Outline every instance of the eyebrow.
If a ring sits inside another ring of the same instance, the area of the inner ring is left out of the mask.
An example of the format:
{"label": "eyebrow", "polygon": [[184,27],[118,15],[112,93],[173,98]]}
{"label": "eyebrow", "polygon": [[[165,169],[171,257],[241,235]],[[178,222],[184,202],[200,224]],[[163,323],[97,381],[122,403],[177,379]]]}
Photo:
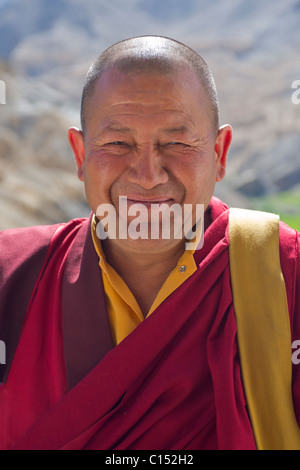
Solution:
{"label": "eyebrow", "polygon": [[184,134],[188,132],[189,130],[189,128],[188,127],[183,125],[183,126],[176,127],[172,128],[165,128],[161,130],[162,132],[167,133],[173,134],[177,133]]}
{"label": "eyebrow", "polygon": [[122,127],[111,124],[110,124],[101,129],[101,133],[113,132],[122,133],[128,133],[132,132],[132,129],[126,127]]}
{"label": "eyebrow", "polygon": [[[119,126],[120,125],[112,123],[107,125],[102,129],[100,130],[100,134],[103,134],[107,133],[112,132],[123,134],[128,134],[134,131],[132,128]],[[180,125],[180,126],[164,128],[158,129],[159,132],[166,134],[182,134],[182,135],[186,134],[190,132],[190,128],[188,126],[184,125]]]}

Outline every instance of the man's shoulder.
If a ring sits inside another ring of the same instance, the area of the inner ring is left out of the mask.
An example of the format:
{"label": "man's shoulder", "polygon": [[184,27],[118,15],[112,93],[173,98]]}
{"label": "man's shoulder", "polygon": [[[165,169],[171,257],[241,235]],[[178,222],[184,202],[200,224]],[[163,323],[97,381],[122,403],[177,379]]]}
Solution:
{"label": "man's shoulder", "polygon": [[49,243],[53,234],[59,227],[65,224],[56,224],[54,225],[25,227],[8,229],[4,230],[0,232],[0,256],[12,250],[23,252],[24,248],[27,251],[33,251],[38,246],[42,246]]}
{"label": "man's shoulder", "polygon": [[[297,257],[300,259],[300,233],[296,230],[280,220],[280,216],[274,213],[274,215],[278,217],[279,225],[279,230],[280,250],[281,258],[287,257],[289,259]],[[227,206],[224,202],[214,196],[209,207],[211,216],[210,221],[215,223],[213,227],[221,226],[225,232],[225,237],[229,236],[227,230],[228,230],[230,219],[230,213],[234,208]],[[244,209],[239,208],[238,211],[244,211],[253,214],[253,217],[249,218],[249,223],[253,220],[259,221],[264,219],[260,215],[266,214],[267,216],[272,214],[266,213],[248,208]]]}
{"label": "man's shoulder", "polygon": [[71,220],[67,222],[50,225],[41,225],[26,227],[7,229],[0,231],[0,243],[7,243],[12,246],[18,244],[24,244],[30,240],[35,244],[43,244],[50,240],[55,232],[59,230],[69,231],[70,230],[77,226],[80,226],[87,222],[88,218],[77,218]]}
{"label": "man's shoulder", "polygon": [[0,231],[0,271],[7,267],[11,269],[29,260],[45,255],[56,233],[60,232],[62,236],[67,235],[72,230],[80,228],[88,219],[84,218],[80,219],[74,219],[69,222],[51,225],[46,225],[8,229]]}

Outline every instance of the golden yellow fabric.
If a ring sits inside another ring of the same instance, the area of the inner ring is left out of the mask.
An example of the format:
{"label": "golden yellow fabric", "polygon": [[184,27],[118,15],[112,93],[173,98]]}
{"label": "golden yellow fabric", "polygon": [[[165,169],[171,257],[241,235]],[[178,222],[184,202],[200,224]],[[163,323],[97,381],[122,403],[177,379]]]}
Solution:
{"label": "golden yellow fabric", "polygon": [[[103,252],[100,239],[96,235],[97,220],[94,215],[92,222],[92,235],[95,248],[99,257],[99,262],[102,272],[102,276],[106,298],[106,302],[112,333],[115,344],[118,344],[140,324],[144,319],[142,312],[133,295],[123,280],[107,261]],[[148,316],[173,292],[197,270],[193,254],[195,250],[186,250],[178,262],[176,268],[172,271],[160,290],[147,315]],[[185,270],[180,270],[180,266],[185,266]]]}
{"label": "golden yellow fabric", "polygon": [[292,362],[291,335],[284,279],[281,270],[279,252],[279,217],[273,214],[231,208],[229,220],[229,246],[230,266],[234,305],[237,324],[237,334],[241,363],[241,368],[246,398],[257,447],[262,450],[300,450],[300,432],[294,412],[292,393]]}

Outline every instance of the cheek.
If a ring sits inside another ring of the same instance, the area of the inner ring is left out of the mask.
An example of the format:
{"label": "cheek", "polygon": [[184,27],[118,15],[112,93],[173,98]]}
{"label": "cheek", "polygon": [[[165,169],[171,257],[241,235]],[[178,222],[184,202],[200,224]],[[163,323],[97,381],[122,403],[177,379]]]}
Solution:
{"label": "cheek", "polygon": [[85,164],[85,170],[87,177],[91,180],[105,179],[111,173],[114,167],[114,163],[111,158],[104,156],[96,154],[89,154],[86,159]]}
{"label": "cheek", "polygon": [[209,203],[213,193],[216,181],[216,166],[215,161],[212,157],[200,156],[187,164],[183,165],[178,176],[183,183],[186,189],[186,194],[185,203],[199,203],[207,205]]}
{"label": "cheek", "polygon": [[102,203],[111,203],[111,188],[115,181],[119,178],[123,171],[120,159],[115,159],[111,157],[94,155],[89,155],[85,161],[84,172],[84,177],[86,193],[90,205],[97,206]]}

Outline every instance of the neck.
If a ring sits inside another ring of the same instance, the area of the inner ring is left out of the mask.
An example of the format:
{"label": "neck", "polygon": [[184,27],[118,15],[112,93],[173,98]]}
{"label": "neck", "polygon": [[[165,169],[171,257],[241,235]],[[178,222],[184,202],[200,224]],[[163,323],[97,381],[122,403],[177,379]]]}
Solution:
{"label": "neck", "polygon": [[182,241],[178,244],[171,246],[167,249],[155,252],[151,251],[131,249],[114,240],[105,240],[102,245],[106,258],[110,265],[114,268],[124,281],[135,297],[139,305],[144,316],[146,316],[160,289],[163,284],[177,264],[184,251],[184,244]]}

